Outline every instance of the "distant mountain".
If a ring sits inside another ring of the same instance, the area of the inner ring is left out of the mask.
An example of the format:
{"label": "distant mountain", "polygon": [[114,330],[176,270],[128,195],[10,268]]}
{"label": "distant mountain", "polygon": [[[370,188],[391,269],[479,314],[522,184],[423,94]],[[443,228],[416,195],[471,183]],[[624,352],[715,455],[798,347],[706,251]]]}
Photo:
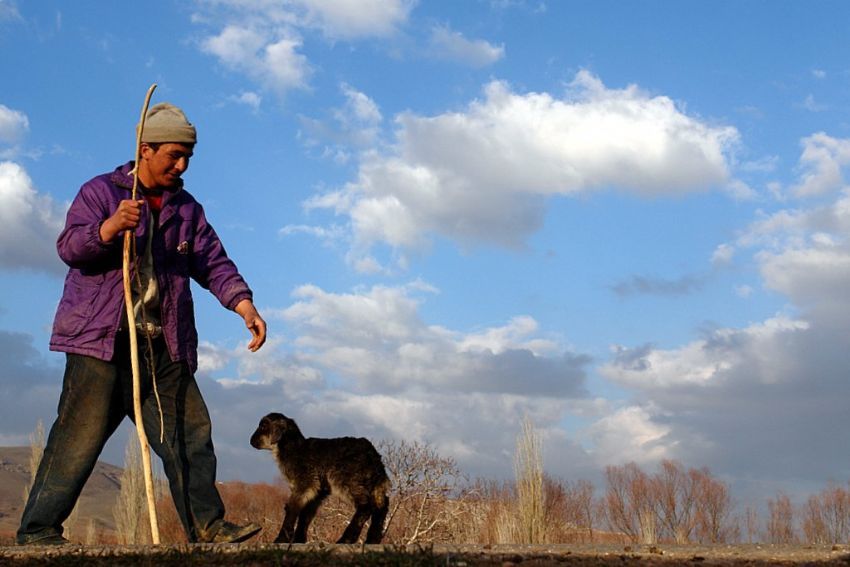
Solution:
{"label": "distant mountain", "polygon": [[[94,521],[97,531],[114,534],[115,524],[112,511],[118,497],[123,469],[103,462],[98,462],[83,491],[79,501],[74,525],[66,524],[66,529],[71,531],[75,540],[82,540],[90,522]],[[30,447],[0,447],[0,542],[9,542],[19,527],[20,518],[23,511],[23,495],[25,488],[31,481],[31,476],[29,463],[31,451]]]}

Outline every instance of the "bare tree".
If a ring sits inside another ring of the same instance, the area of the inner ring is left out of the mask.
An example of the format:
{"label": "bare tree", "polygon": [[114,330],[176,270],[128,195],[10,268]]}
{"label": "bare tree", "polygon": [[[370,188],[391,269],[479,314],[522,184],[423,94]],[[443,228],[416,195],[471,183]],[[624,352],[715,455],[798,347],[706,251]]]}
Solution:
{"label": "bare tree", "polygon": [[657,542],[657,535],[659,531],[658,520],[654,510],[651,480],[635,462],[620,466],[607,466],[605,473],[607,486],[604,498],[604,510],[609,527],[626,535],[632,542],[649,544]]}
{"label": "bare tree", "polygon": [[760,521],[758,512],[755,508],[748,506],[744,513],[745,528],[747,537],[747,543],[754,543],[759,540],[760,528]]}
{"label": "bare tree", "polygon": [[699,470],[691,470],[690,474],[695,482],[695,496],[696,508],[695,529],[698,540],[702,543],[723,543],[731,541],[738,541],[740,537],[740,527],[737,519],[732,516],[733,504],[728,485],[712,477],[708,469],[704,468]]}
{"label": "bare tree", "polygon": [[390,512],[385,523],[386,538],[389,542],[405,544],[451,541],[450,527],[457,515],[463,513],[461,507],[450,505],[451,498],[463,498],[463,477],[453,459],[441,457],[430,444],[412,443],[403,440],[399,442],[385,440],[377,444],[392,484],[390,499]]}
{"label": "bare tree", "polygon": [[659,471],[651,480],[651,487],[650,496],[654,510],[664,530],[661,536],[671,538],[677,543],[687,543],[695,526],[696,507],[699,487],[703,475],[693,469],[687,470],[678,462],[670,460],[663,460]]}
{"label": "bare tree", "polygon": [[573,482],[554,479],[548,476],[544,476],[545,511],[546,541],[553,543],[593,543],[596,514],[596,508],[594,500],[594,487],[589,481],[581,480]]}
{"label": "bare tree", "polygon": [[768,509],[769,515],[767,526],[766,540],[768,543],[781,544],[785,544],[796,543],[797,539],[794,521],[793,507],[789,497],[780,491],[775,499],[768,499]]}
{"label": "bare tree", "polygon": [[802,510],[802,528],[808,543],[843,543],[850,540],[850,492],[842,487],[835,484],[831,484],[817,495],[810,496]]}

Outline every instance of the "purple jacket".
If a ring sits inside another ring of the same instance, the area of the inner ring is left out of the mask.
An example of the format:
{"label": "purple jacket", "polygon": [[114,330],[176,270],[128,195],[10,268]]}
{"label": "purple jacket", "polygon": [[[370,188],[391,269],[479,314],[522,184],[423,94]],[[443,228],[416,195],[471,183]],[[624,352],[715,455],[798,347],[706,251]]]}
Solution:
{"label": "purple jacket", "polygon": [[[99,234],[100,225],[117,209],[120,200],[131,198],[133,181],[131,161],[110,173],[98,176],[84,184],[68,210],[65,227],[59,236],[57,246],[59,256],[70,268],[65,280],[63,295],[57,309],[50,344],[50,350],[87,355],[109,361],[114,354],[115,338],[125,312],[122,275],[123,239],[121,235],[109,243],[102,243]],[[201,205],[182,187],[164,194],[158,229],[154,234],[152,253],[159,289],[163,333],[172,361],[187,361],[192,372],[196,371],[198,341],[189,277],[211,291],[224,307],[231,310],[243,299],[252,299],[252,292],[227,254],[212,226],[208,223]],[[148,216],[143,214],[141,223],[136,231],[137,258],[141,258],[147,241]]]}

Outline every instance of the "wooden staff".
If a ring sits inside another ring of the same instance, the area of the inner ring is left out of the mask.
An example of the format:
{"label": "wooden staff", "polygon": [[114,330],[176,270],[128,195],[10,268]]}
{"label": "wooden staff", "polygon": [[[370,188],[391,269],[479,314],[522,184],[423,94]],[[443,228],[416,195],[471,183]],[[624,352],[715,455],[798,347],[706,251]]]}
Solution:
{"label": "wooden staff", "polygon": [[[135,424],[140,444],[152,539],[153,544],[158,545],[160,541],[158,522],[155,504],[155,497],[149,444],[144,426],[141,401],[141,386],[137,339],[136,321],[131,289],[130,264],[130,251],[135,232],[127,229],[124,234],[123,259],[123,273],[124,295],[129,329],[131,361],[133,380],[133,389]],[[147,92],[142,110],[136,138],[134,176],[132,195],[133,200],[137,199],[138,173],[140,158],[142,133],[151,97],[157,85],[153,83]]]}

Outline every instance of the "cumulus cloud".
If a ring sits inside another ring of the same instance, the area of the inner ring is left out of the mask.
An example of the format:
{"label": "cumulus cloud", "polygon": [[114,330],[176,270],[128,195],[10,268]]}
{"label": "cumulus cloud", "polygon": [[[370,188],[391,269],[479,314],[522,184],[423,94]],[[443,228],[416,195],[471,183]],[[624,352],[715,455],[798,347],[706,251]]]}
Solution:
{"label": "cumulus cloud", "polygon": [[[850,192],[845,188],[830,202],[807,208],[781,210],[754,221],[734,244],[718,247],[716,261],[731,262],[732,254],[750,252],[765,287],[777,292],[789,300],[788,312],[739,328],[728,327],[703,330],[702,337],[677,347],[659,348],[655,346],[615,347],[613,358],[599,368],[600,374],[632,394],[628,407],[639,407],[640,421],[661,435],[654,442],[661,454],[691,463],[712,463],[712,469],[731,478],[758,478],[764,486],[807,478],[816,486],[835,479],[837,472],[850,468],[850,438],[842,434],[846,411],[844,401],[850,393],[846,370],[850,364],[850,336],[846,331],[850,308]],[[826,141],[828,160],[835,161],[841,145]],[[751,286],[738,286],[742,297],[752,293]],[[606,416],[589,429],[601,427],[612,419]],[[824,186],[836,187],[834,179]],[[812,144],[817,136],[807,139]]]}
{"label": "cumulus cloud", "polygon": [[54,419],[62,381],[62,368],[45,359],[34,345],[32,336],[25,334],[0,330],[0,396],[4,400],[3,410],[0,414],[0,429],[3,433],[1,445],[29,445],[29,436],[40,418],[47,429]]}
{"label": "cumulus cloud", "polygon": [[305,56],[297,51],[302,42],[299,37],[283,32],[270,32],[262,29],[245,27],[237,25],[228,25],[217,35],[206,38],[202,43],[202,50],[216,56],[228,68],[245,73],[251,79],[271,90],[282,94],[292,89],[305,87],[311,70]]}
{"label": "cumulus cloud", "polygon": [[304,116],[300,117],[301,129],[299,136],[304,144],[309,147],[322,147],[322,156],[331,158],[335,161],[342,163],[348,162],[352,151],[363,151],[374,146],[378,141],[383,118],[379,107],[371,97],[343,82],[339,88],[344,97],[344,103],[340,106],[332,109],[328,118],[323,120]]}
{"label": "cumulus cloud", "polygon": [[295,289],[293,303],[286,309],[265,311],[269,319],[282,319],[295,336],[291,339],[276,338],[257,353],[246,353],[244,347],[226,348],[206,343],[201,346],[199,378],[212,415],[223,475],[240,474],[235,463],[254,463],[270,477],[276,474],[266,455],[257,455],[245,442],[259,417],[273,410],[293,416],[310,436],[362,435],[376,439],[402,439],[433,443],[442,454],[455,458],[466,473],[511,476],[512,457],[521,420],[528,415],[547,437],[547,451],[568,462],[573,470],[591,471],[592,460],[578,443],[565,434],[560,424],[571,404],[585,399],[587,356],[571,352],[552,337],[545,336],[534,319],[520,315],[499,326],[464,332],[424,323],[420,314],[423,297],[437,291],[421,281],[398,287],[377,286],[348,293],[331,293],[311,284]]}
{"label": "cumulus cloud", "polygon": [[850,139],[837,139],[820,132],[804,138],[801,142],[803,152],[799,161],[799,166],[802,171],[801,179],[792,189],[793,193],[801,197],[806,197],[824,194],[845,187],[842,171],[850,162]]}
{"label": "cumulus cloud", "polygon": [[605,376],[627,388],[633,395],[636,403],[650,404],[643,419],[663,431],[662,445],[667,456],[691,463],[712,463],[712,469],[730,478],[757,477],[766,483],[805,478],[826,482],[850,465],[847,437],[840,434],[846,411],[843,401],[850,392],[845,370],[848,363],[848,340],[820,321],[808,322],[780,316],[742,329],[720,329],[699,340],[675,349],[639,348],[617,352],[616,358],[601,369]]}
{"label": "cumulus cloud", "polygon": [[468,39],[458,32],[452,30],[446,26],[435,26],[432,31],[429,44],[429,54],[438,58],[454,61],[477,68],[489,66],[503,58],[505,53],[504,46],[495,46],[485,40],[472,40]]}
{"label": "cumulus cloud", "polygon": [[415,0],[296,0],[293,5],[302,10],[303,25],[318,28],[331,39],[352,39],[368,37],[382,37],[394,34],[406,21],[415,3]]}
{"label": "cumulus cloud", "polygon": [[29,128],[29,121],[27,116],[22,112],[10,108],[0,103],[0,143],[7,144],[15,144],[21,141],[28,132]]}
{"label": "cumulus cloud", "polygon": [[714,126],[683,113],[672,100],[663,96],[649,96],[633,85],[623,90],[607,89],[597,77],[583,70],[577,76],[566,98],[557,98],[547,93],[515,93],[508,84],[496,80],[485,87],[483,99],[472,102],[465,111],[426,117],[407,112],[396,117],[396,141],[391,151],[370,153],[362,158],[357,178],[338,191],[312,199],[306,206],[329,209],[349,217],[353,233],[355,256],[367,256],[372,246],[381,242],[396,250],[420,249],[427,245],[429,234],[440,234],[464,245],[486,243],[518,248],[542,225],[548,197],[612,188],[646,195],[680,194],[726,183],[729,179],[728,156],[738,141],[738,132],[732,127]]}
{"label": "cumulus cloud", "polygon": [[639,406],[628,406],[616,410],[596,421],[581,433],[592,442],[593,448],[591,452],[600,468],[611,465],[617,465],[633,462],[640,464],[654,464],[663,459],[674,458],[675,454],[667,444],[666,436],[670,432],[670,428],[653,420],[656,416],[654,412]]}
{"label": "cumulus cloud", "polygon": [[258,111],[262,103],[262,96],[252,91],[246,91],[228,98],[237,104],[241,104],[250,107],[254,112]]}
{"label": "cumulus cloud", "polygon": [[193,19],[195,23],[209,27],[214,31],[199,42],[200,50],[215,56],[228,69],[243,74],[260,86],[281,95],[293,89],[307,88],[313,69],[302,50],[304,35],[316,30],[331,40],[349,40],[390,36],[405,22],[414,4],[411,0],[294,0],[290,2],[274,2],[263,0],[216,0],[212,1],[199,1]]}
{"label": "cumulus cloud", "polygon": [[56,239],[64,224],[64,207],[55,203],[49,195],[39,194],[34,187],[31,179],[23,168],[15,162],[5,161],[0,163],[0,197],[5,205],[0,210],[0,269],[9,269],[14,270],[25,269],[60,274],[64,273],[65,268],[56,255]]}
{"label": "cumulus cloud", "polygon": [[504,326],[466,334],[436,326],[425,325],[418,316],[419,301],[412,293],[430,290],[420,284],[399,288],[377,286],[361,293],[333,294],[314,286],[304,286],[295,291],[296,302],[279,314],[300,332],[296,343],[300,359],[320,362],[322,367],[348,381],[359,391],[376,393],[403,392],[412,389],[436,389],[467,393],[502,393],[564,397],[579,397],[585,394],[583,382],[589,358],[565,351],[551,340],[536,336],[538,324],[530,317],[517,317]]}

